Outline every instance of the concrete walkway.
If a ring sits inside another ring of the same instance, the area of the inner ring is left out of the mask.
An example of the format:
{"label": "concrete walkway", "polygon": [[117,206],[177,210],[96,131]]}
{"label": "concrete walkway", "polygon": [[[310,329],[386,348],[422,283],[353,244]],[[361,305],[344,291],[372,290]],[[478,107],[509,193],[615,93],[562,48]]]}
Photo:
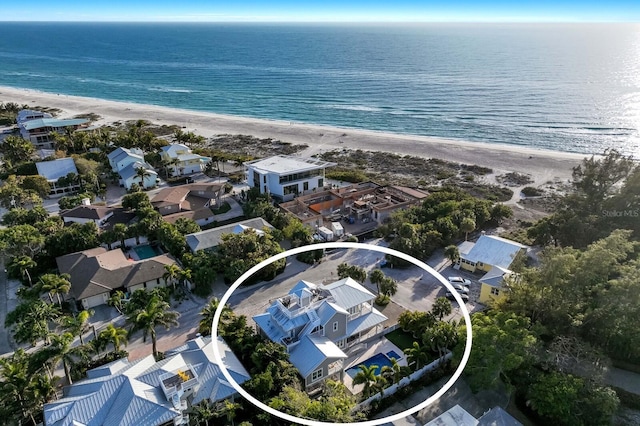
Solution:
{"label": "concrete walkway", "polygon": [[604,378],[604,382],[609,385],[614,386],[635,394],[640,396],[640,374],[630,371],[614,367],[610,367]]}

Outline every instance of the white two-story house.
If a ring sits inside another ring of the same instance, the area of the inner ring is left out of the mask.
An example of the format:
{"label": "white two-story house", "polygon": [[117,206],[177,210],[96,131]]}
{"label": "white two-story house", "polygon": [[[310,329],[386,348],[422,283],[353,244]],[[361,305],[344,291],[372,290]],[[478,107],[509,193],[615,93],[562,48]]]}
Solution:
{"label": "white two-story house", "polygon": [[292,364],[297,368],[304,379],[306,390],[317,388],[326,378],[343,379],[343,360],[348,357],[344,352],[347,348],[380,329],[387,318],[372,306],[376,296],[351,278],[346,278],[327,285],[319,285],[301,280],[285,296],[275,300],[265,313],[253,317],[260,334],[286,347]]}
{"label": "white two-story house", "polygon": [[[143,188],[150,188],[156,185],[158,176],[157,172],[144,160],[144,151],[134,148],[130,149],[119,147],[107,155],[112,171],[119,173],[120,179],[120,184],[129,190],[134,183]],[[137,173],[139,169],[143,169],[145,172],[143,177]]]}
{"label": "white two-story house", "polygon": [[337,164],[312,158],[306,158],[280,155],[245,163],[247,182],[250,187],[258,188],[261,194],[268,194],[281,201],[289,201],[299,194],[306,194],[325,186],[325,169]]}
{"label": "white two-story house", "polygon": [[174,176],[179,176],[201,172],[203,171],[206,164],[211,161],[211,158],[202,156],[194,153],[185,144],[170,144],[170,145],[162,147],[160,154],[162,161],[169,165]]}

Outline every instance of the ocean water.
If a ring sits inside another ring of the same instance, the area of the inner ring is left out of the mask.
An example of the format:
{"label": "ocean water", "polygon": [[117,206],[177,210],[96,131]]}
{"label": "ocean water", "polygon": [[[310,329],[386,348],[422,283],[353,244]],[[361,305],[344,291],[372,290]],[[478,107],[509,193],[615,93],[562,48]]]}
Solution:
{"label": "ocean water", "polygon": [[542,148],[581,153],[599,153],[611,147],[640,157],[640,24],[257,24],[59,23],[1,23],[0,28],[0,85],[51,92],[246,116]]}

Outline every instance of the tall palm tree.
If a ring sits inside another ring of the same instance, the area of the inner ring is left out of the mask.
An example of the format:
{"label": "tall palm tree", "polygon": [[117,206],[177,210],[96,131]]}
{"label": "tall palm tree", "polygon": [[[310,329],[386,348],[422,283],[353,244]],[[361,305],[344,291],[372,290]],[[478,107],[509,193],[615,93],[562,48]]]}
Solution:
{"label": "tall palm tree", "polygon": [[122,345],[126,346],[128,342],[127,338],[128,334],[127,330],[123,328],[114,326],[113,324],[108,324],[106,328],[99,333],[99,338],[112,343],[114,348],[114,352],[118,352]]}
{"label": "tall palm tree", "polygon": [[157,294],[153,294],[149,299],[145,307],[141,309],[137,309],[128,316],[127,321],[132,324],[132,332],[140,330],[143,332],[143,341],[146,341],[147,336],[151,336],[153,354],[156,360],[158,356],[157,345],[156,327],[160,325],[164,326],[167,330],[179,324],[178,319],[180,315],[178,312],[170,310],[170,305],[161,298]]}
{"label": "tall palm tree", "polygon": [[[199,332],[204,335],[209,335],[212,331],[212,325],[215,313],[218,308],[219,304],[219,300],[217,297],[213,297],[200,313],[202,317],[199,323]],[[230,307],[226,304],[222,311],[221,316],[221,322],[224,320],[229,318],[232,312]]]}
{"label": "tall palm tree", "polygon": [[447,257],[451,262],[453,264],[459,259],[460,255],[458,247],[455,245],[450,245],[445,248],[444,253],[445,257]]}
{"label": "tall palm tree", "polygon": [[168,264],[164,266],[165,271],[162,276],[165,281],[168,285],[170,283],[175,290],[175,286],[179,278],[181,269],[178,265],[174,264]]}
{"label": "tall palm tree", "polygon": [[356,385],[363,384],[363,398],[366,399],[371,395],[372,391],[372,386],[376,383],[376,379],[377,375],[375,373],[378,367],[377,365],[372,365],[367,367],[366,365],[359,365],[358,367],[360,370],[356,375],[353,380],[353,384]]}
{"label": "tall palm tree", "polygon": [[31,257],[24,255],[19,255],[21,256],[14,257],[7,266],[7,268],[12,274],[20,276],[24,279],[26,277],[31,288],[33,284],[31,276],[29,271],[37,266],[37,264]]}
{"label": "tall palm tree", "polygon": [[51,304],[37,298],[35,301],[29,303],[24,315],[19,320],[16,324],[14,335],[17,342],[29,342],[35,347],[37,340],[44,339],[48,344],[50,333],[49,324],[58,319],[61,313],[58,305]]}
{"label": "tall palm tree", "polygon": [[144,183],[145,178],[151,176],[151,173],[143,167],[138,167],[134,170],[136,171],[135,176],[139,178],[140,178],[140,188],[143,189],[145,188]]}
{"label": "tall palm tree", "polygon": [[59,275],[55,274],[45,274],[40,277],[41,287],[42,291],[48,292],[51,300],[53,299],[53,295],[57,295],[58,303],[62,307],[62,301],[61,294],[68,294],[71,287],[70,278],[69,274],[63,274]]}
{"label": "tall palm tree", "polygon": [[66,316],[62,318],[62,324],[64,328],[75,336],[79,337],[81,345],[84,345],[83,334],[89,331],[89,327],[88,322],[89,318],[95,314],[94,310],[84,310],[73,316]]}
{"label": "tall palm tree", "polygon": [[240,404],[227,399],[223,400],[218,406],[218,411],[220,414],[225,416],[227,421],[226,424],[234,425],[233,421],[236,416],[237,410],[241,408]]}
{"label": "tall palm tree", "polygon": [[61,334],[52,334],[50,346],[41,350],[48,354],[48,358],[52,361],[54,365],[62,363],[66,378],[69,384],[73,384],[70,368],[80,357],[86,359],[88,354],[88,348],[84,346],[72,346],[75,336],[68,332]]}
{"label": "tall palm tree", "polygon": [[192,272],[191,270],[187,268],[188,269],[181,269],[178,274],[178,283],[183,286],[186,287],[188,281],[189,283],[192,278]]}
{"label": "tall palm tree", "polygon": [[118,312],[118,313],[123,314],[124,312],[123,307],[124,309],[124,303],[123,301],[125,297],[125,293],[124,292],[120,290],[116,290],[112,296],[109,299],[107,303],[109,306],[113,306]]}
{"label": "tall palm tree", "polygon": [[471,232],[476,229],[476,223],[474,219],[470,217],[466,217],[461,221],[460,226],[460,230],[465,233],[465,241],[467,241],[468,237],[468,233]]}
{"label": "tall palm tree", "polygon": [[32,404],[25,396],[25,390],[30,386],[31,378],[28,373],[29,363],[29,355],[20,348],[9,358],[0,358],[0,385],[1,397],[7,407],[11,406],[10,401],[17,401],[21,415],[25,419],[29,418],[34,424],[37,424],[33,416]]}

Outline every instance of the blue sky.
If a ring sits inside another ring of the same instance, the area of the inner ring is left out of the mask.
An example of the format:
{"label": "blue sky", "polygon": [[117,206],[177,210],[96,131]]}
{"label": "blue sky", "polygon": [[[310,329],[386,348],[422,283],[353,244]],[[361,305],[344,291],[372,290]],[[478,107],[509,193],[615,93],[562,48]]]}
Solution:
{"label": "blue sky", "polygon": [[444,0],[271,0],[264,1],[176,0],[31,0],[22,2],[6,0],[0,7],[0,21],[134,21],[259,22],[326,21],[349,22],[355,21],[366,22],[388,21],[397,22],[534,22],[608,22],[615,21],[640,22],[640,0],[590,1],[549,0],[531,1],[506,0],[460,1],[454,3]]}

